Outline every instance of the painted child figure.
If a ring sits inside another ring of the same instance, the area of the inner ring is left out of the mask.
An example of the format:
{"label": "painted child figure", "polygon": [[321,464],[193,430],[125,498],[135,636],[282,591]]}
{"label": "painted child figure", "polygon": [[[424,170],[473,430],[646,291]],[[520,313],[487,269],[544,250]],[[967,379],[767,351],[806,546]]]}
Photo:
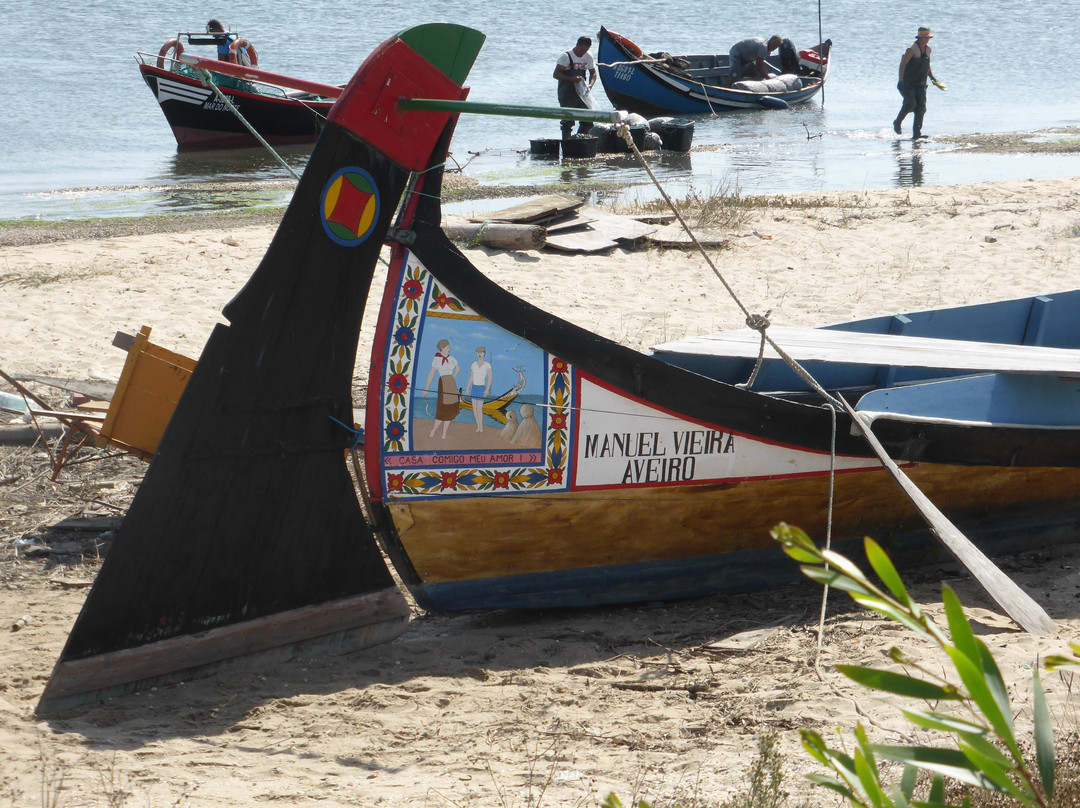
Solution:
{"label": "painted child figure", "polygon": [[471,366],[469,374],[469,391],[477,432],[483,432],[483,408],[491,393],[493,373],[491,363],[486,361],[486,348],[479,345],[476,349],[476,360]]}

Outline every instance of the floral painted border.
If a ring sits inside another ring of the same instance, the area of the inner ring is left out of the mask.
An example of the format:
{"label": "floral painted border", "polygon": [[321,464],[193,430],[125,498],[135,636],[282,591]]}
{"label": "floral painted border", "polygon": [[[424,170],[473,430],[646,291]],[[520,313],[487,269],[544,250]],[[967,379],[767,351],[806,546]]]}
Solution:
{"label": "floral painted border", "polygon": [[[383,465],[384,489],[388,497],[426,497],[455,494],[564,490],[568,487],[569,437],[573,419],[572,398],[572,367],[562,359],[549,357],[547,379],[547,433],[544,464],[495,468],[458,468],[436,467],[390,472]],[[410,251],[394,308],[394,328],[389,341],[384,373],[384,391],[382,411],[382,457],[395,453],[412,453],[409,437],[409,386],[415,382],[414,352],[423,316],[460,317],[478,317],[435,280]]]}
{"label": "floral painted border", "polygon": [[394,328],[390,339],[384,371],[382,452],[401,452],[408,450],[407,425],[409,417],[409,388],[411,381],[414,352],[421,315],[422,302],[427,292],[430,273],[409,253],[402,283],[397,295],[394,317]]}

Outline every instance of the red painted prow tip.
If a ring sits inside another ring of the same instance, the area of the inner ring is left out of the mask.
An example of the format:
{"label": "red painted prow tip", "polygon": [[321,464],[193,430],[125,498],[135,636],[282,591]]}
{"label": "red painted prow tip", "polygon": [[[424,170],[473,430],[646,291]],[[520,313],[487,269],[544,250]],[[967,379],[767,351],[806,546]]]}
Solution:
{"label": "red painted prow tip", "polygon": [[432,147],[454,113],[421,111],[401,111],[397,103],[404,98],[433,98],[451,100],[463,100],[469,92],[418,54],[401,39],[394,39],[381,45],[366,59],[328,115],[328,121],[344,127],[407,169],[418,170],[426,168]]}

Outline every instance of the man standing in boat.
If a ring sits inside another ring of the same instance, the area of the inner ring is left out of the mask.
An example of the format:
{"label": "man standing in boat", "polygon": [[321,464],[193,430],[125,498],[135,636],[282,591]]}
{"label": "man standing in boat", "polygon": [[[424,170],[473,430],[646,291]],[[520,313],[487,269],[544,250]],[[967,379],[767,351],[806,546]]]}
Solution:
{"label": "man standing in boat", "polygon": [[929,27],[919,27],[915,42],[905,51],[899,66],[899,79],[897,87],[903,98],[903,103],[900,111],[893,123],[894,132],[901,135],[903,121],[910,112],[914,111],[913,128],[913,140],[924,138],[922,127],[926,106],[927,78],[943,91],[946,87],[934,77],[930,64],[931,49],[928,42],[933,36]]}
{"label": "man standing in boat", "polygon": [[250,43],[246,40],[239,39],[237,34],[227,32],[223,24],[218,19],[212,19],[207,23],[206,31],[214,36],[217,41],[218,60],[249,66],[257,65],[257,56],[254,60],[249,52]]}
{"label": "man standing in boat", "polygon": [[[593,57],[589,52],[592,42],[591,37],[583,36],[578,39],[576,46],[562,54],[557,61],[553,76],[557,81],[557,96],[560,107],[567,108],[591,109],[596,107],[590,103],[591,91],[597,79],[597,70]],[[561,121],[562,139],[571,138],[574,123],[571,119]],[[583,121],[579,125],[578,133],[582,135],[588,134],[592,127],[592,123]]]}

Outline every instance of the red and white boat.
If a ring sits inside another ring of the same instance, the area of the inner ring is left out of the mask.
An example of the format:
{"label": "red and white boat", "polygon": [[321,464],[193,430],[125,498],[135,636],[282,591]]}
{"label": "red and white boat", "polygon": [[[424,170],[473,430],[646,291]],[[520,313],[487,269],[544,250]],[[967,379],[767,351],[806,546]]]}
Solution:
{"label": "red and white boat", "polygon": [[327,114],[341,92],[341,88],[274,73],[250,66],[194,56],[186,51],[186,46],[216,46],[219,35],[202,33],[181,33],[166,42],[157,54],[138,52],[136,57],[141,75],[156,98],[175,136],[179,149],[210,149],[258,146],[259,142],[252,129],[270,145],[313,143],[322,131]]}

